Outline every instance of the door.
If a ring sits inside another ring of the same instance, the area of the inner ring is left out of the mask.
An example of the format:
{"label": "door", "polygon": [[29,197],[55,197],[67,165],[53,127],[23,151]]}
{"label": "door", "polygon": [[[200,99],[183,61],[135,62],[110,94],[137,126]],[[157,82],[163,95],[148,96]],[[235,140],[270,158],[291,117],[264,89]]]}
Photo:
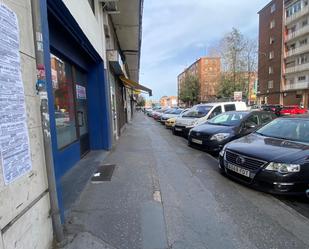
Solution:
{"label": "door", "polygon": [[113,135],[115,139],[118,139],[118,134],[117,130],[118,132],[117,123],[117,115],[116,100],[115,91],[112,87],[111,93],[112,99],[112,111],[113,127]]}
{"label": "door", "polygon": [[74,74],[75,92],[76,114],[77,123],[77,127],[80,143],[80,147],[81,155],[85,155],[90,149],[89,137],[88,122],[88,116],[87,93],[87,77],[85,73],[84,73],[80,70],[76,68],[74,68]]}

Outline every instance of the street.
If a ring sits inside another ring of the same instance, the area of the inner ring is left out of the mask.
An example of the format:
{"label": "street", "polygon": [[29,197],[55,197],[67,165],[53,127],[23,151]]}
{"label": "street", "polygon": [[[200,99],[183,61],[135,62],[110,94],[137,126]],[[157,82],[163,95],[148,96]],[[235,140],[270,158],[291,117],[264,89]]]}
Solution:
{"label": "street", "polygon": [[87,232],[112,246],[111,248],[127,249],[140,248],[147,249],[170,248],[176,249],[229,248],[248,248],[252,249],[273,248],[309,248],[309,239],[308,232],[309,220],[305,217],[308,204],[304,203],[299,206],[303,215],[271,195],[262,193],[243,186],[226,178],[218,173],[216,159],[204,152],[188,147],[185,138],[173,136],[170,131],[154,120],[141,113],[137,113],[132,124],[129,125],[113,151],[108,155],[104,162],[116,164],[116,168],[111,181],[100,184],[88,183],[80,198],[73,206],[67,216],[67,227],[68,233],[76,233]]}

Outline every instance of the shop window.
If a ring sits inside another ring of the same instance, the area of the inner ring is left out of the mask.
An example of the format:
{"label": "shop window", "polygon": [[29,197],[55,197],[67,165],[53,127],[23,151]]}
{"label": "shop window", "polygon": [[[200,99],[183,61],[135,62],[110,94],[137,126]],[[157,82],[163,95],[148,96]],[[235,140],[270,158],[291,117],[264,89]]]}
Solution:
{"label": "shop window", "polygon": [[55,56],[51,54],[51,59],[52,81],[54,98],[55,118],[57,138],[58,148],[60,149],[72,143],[77,140],[77,136],[75,114],[74,94],[73,89],[73,79],[72,66],[66,62]]}

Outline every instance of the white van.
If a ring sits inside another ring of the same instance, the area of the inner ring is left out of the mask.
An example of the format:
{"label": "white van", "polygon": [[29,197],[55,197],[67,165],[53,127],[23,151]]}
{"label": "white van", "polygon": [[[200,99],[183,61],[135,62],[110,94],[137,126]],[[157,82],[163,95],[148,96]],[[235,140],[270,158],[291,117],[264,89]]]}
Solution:
{"label": "white van", "polygon": [[176,123],[173,129],[173,134],[177,134],[181,133],[186,136],[191,129],[196,126],[200,124],[204,123],[208,120],[224,112],[233,111],[244,111],[248,110],[245,102],[220,102],[216,103],[199,104],[194,106],[188,111],[183,115],[176,119]]}

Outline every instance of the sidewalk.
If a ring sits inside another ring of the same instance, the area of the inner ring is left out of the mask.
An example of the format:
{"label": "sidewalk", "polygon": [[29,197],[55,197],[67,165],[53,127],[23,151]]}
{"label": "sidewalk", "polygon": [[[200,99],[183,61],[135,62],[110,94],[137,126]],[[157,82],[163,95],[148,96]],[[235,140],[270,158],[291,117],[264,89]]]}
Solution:
{"label": "sidewalk", "polygon": [[121,249],[160,249],[167,248],[167,243],[163,210],[159,189],[158,178],[155,172],[154,165],[154,156],[147,142],[150,138],[147,133],[139,124],[143,119],[143,115],[137,114],[134,123],[128,125],[126,130],[113,151],[107,155],[103,164],[115,164],[116,166],[111,181],[107,181],[99,184],[93,184],[89,179],[85,188],[77,200],[66,213],[66,223],[65,228],[68,238],[71,238],[71,243],[64,248],[69,249],[99,249],[103,248],[110,249],[114,248]]}

